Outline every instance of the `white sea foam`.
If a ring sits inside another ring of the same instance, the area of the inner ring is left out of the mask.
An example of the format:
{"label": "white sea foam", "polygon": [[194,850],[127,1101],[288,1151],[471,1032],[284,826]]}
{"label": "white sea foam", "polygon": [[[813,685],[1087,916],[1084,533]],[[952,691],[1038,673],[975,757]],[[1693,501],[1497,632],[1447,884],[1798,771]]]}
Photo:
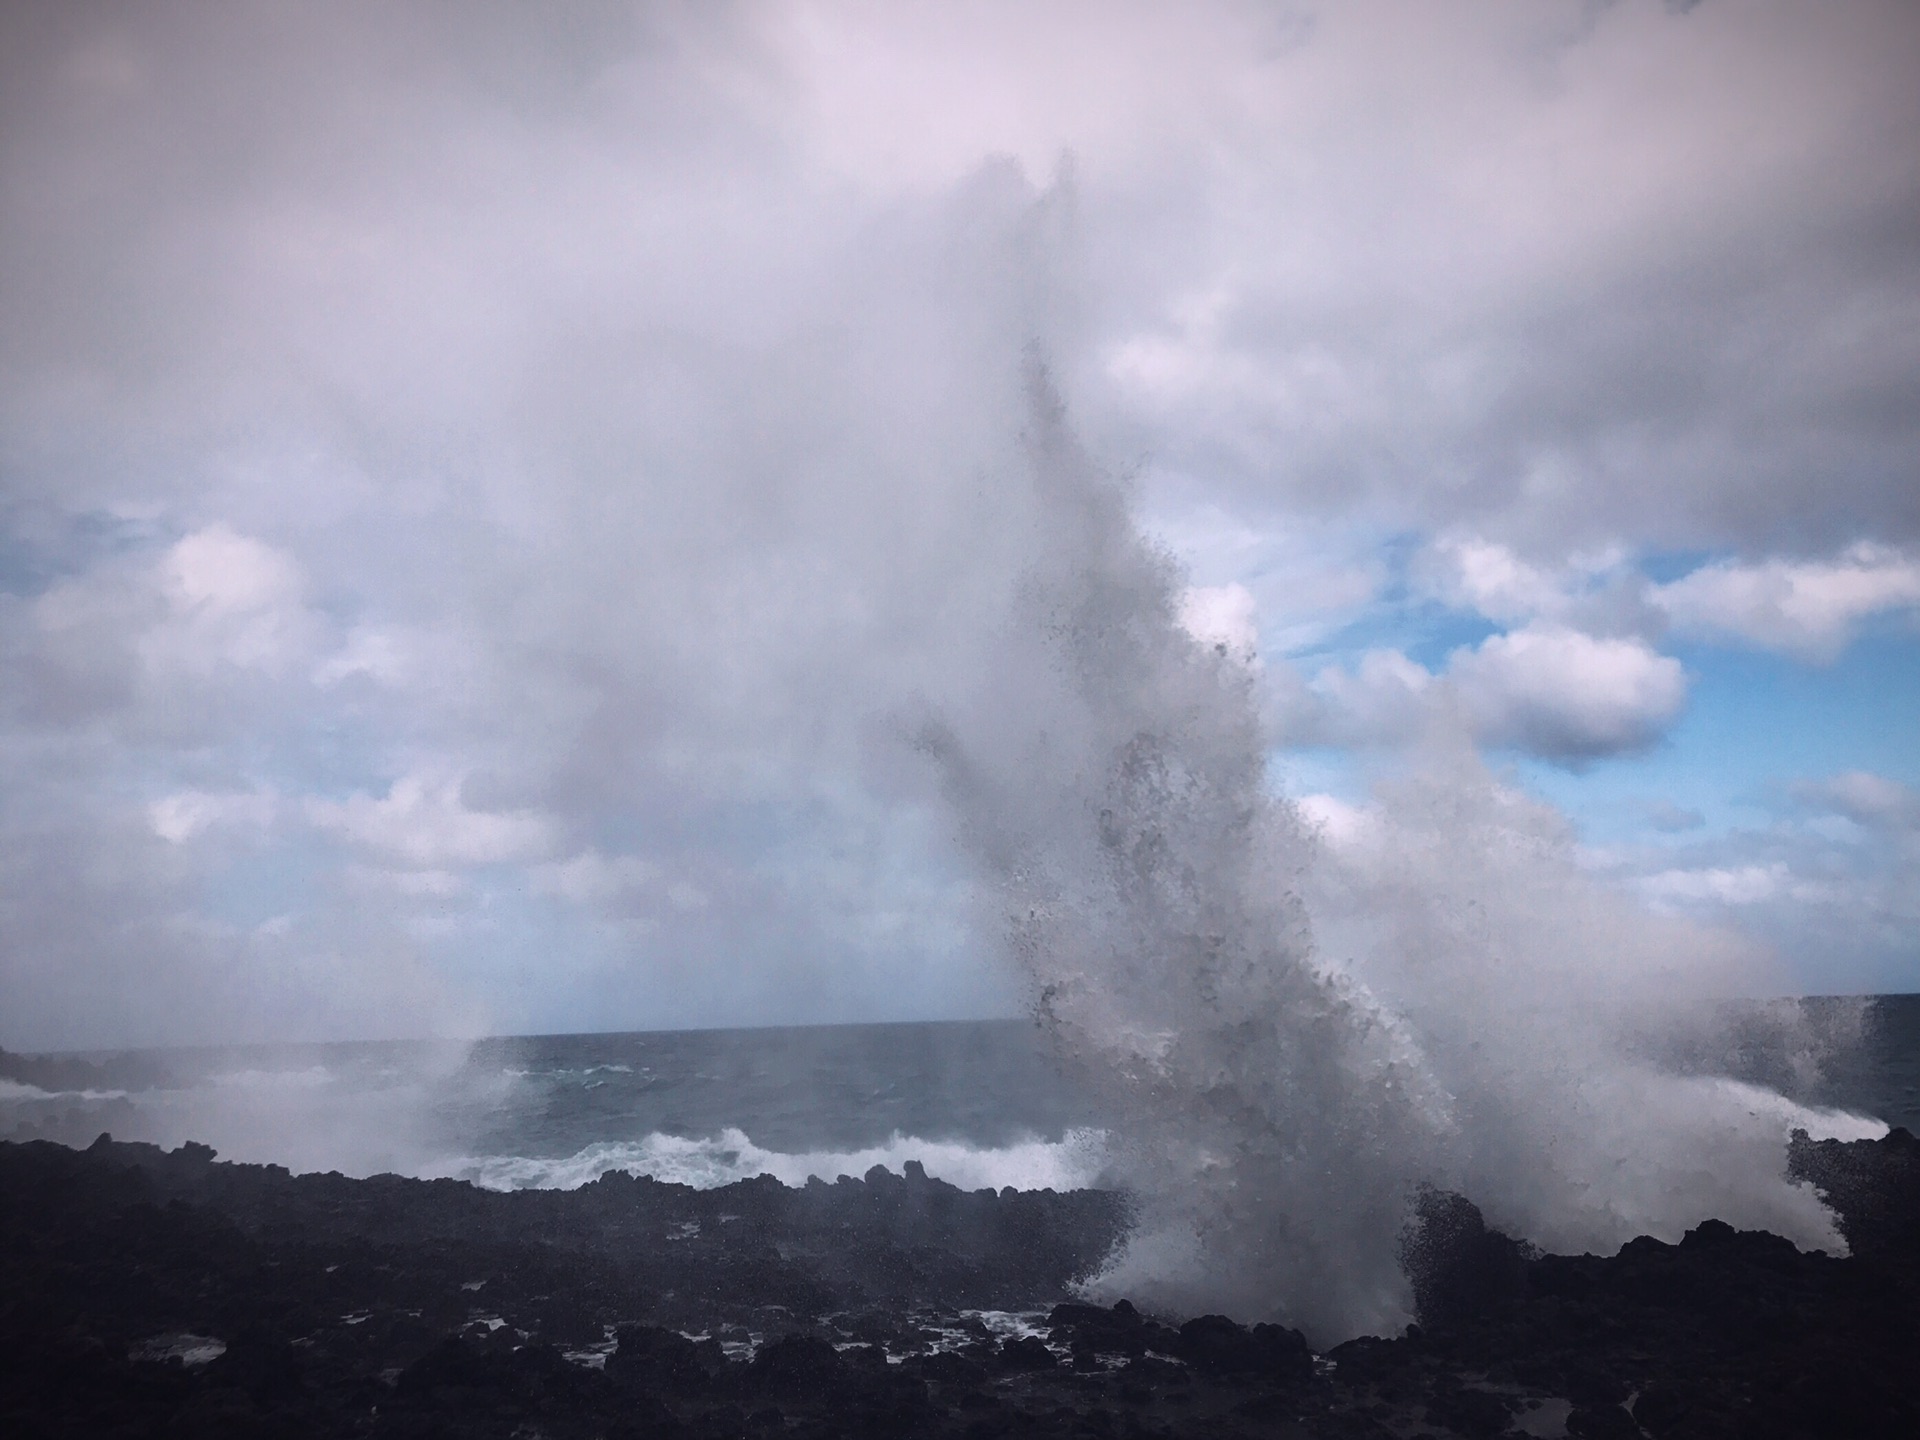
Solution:
{"label": "white sea foam", "polygon": [[177,1360],[185,1367],[194,1368],[207,1364],[223,1355],[228,1347],[224,1341],[215,1337],[183,1332],[170,1332],[138,1342],[129,1348],[128,1358],[135,1361],[158,1362]]}
{"label": "white sea foam", "polygon": [[98,1101],[125,1098],[129,1092],[117,1089],[48,1090],[29,1084],[0,1078],[0,1102],[36,1102],[62,1100]]}
{"label": "white sea foam", "polygon": [[979,1147],[956,1141],[932,1141],[896,1134],[883,1144],[850,1151],[780,1152],[757,1146],[741,1129],[727,1128],[715,1137],[690,1138],[654,1133],[638,1141],[597,1143],[561,1158],[502,1155],[463,1158],[428,1166],[426,1174],[466,1180],[495,1190],[578,1188],[614,1171],[707,1189],[766,1174],[790,1186],[804,1185],[811,1176],[830,1183],[842,1175],[861,1177],[876,1164],[898,1174],[907,1161],[919,1161],[930,1176],[968,1190],[1011,1186],[1020,1190],[1084,1188],[1098,1181],[1108,1158],[1105,1132],[1091,1129],[1070,1130],[1058,1141],[1034,1139],[996,1147]]}
{"label": "white sea foam", "polygon": [[112,1088],[92,1088],[48,1090],[26,1083],[0,1078],[0,1103],[13,1101],[28,1102],[71,1100],[97,1102],[128,1098],[130,1092],[124,1089]]}

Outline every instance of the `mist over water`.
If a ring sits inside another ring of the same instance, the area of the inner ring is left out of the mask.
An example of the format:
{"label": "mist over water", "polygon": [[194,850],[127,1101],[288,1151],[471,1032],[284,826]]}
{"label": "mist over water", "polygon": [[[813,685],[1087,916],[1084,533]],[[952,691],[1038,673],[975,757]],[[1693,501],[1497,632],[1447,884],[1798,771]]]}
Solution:
{"label": "mist over water", "polygon": [[[1429,1183],[1464,1190],[1499,1224],[1544,1246],[1607,1249],[1642,1232],[1671,1238],[1708,1215],[1838,1250],[1831,1215],[1784,1175],[1784,1141],[1793,1126],[1847,1135],[1880,1133],[1877,1123],[1807,1108],[1761,1085],[1681,1070],[1673,1055],[1713,1050],[1726,1013],[1715,1000],[1766,982],[1755,958],[1722,937],[1643,913],[1582,875],[1553,813],[1502,785],[1446,736],[1334,846],[1270,785],[1253,657],[1198,639],[1181,624],[1182,575],[1132,524],[1124,494],[1078,448],[1043,371],[1035,366],[1027,460],[1051,541],[1020,589],[994,690],[923,719],[916,743],[937,762],[1005,943],[1030,978],[1035,1008],[1065,1058],[1121,1115],[1112,1162],[1142,1203],[1138,1231],[1094,1287],[1188,1312],[1215,1310],[1303,1325],[1320,1342],[1395,1326],[1410,1316],[1398,1252],[1412,1195]],[[1786,1015],[1748,1045],[1811,1074],[1846,1022],[1814,1027]]]}
{"label": "mist over water", "polygon": [[1551,1249],[1607,1251],[1643,1232],[1671,1239],[1708,1216],[1838,1250],[1831,1215],[1784,1175],[1786,1134],[1875,1135],[1879,1122],[1818,1108],[1820,1075],[1853,1044],[1861,1016],[1848,1006],[1728,1009],[1726,997],[1781,991],[1761,956],[1722,934],[1649,913],[1582,872],[1564,819],[1487,770],[1444,723],[1366,807],[1305,813],[1275,788],[1257,656],[1189,629],[1186,577],[1136,526],[1126,491],[1080,449],[1042,365],[1031,362],[1020,443],[975,454],[999,549],[955,569],[936,638],[863,657],[858,703],[888,712],[874,799],[910,807],[931,771],[981,923],[1025,976],[1031,1006],[1075,1099],[1025,1113],[1049,1088],[1004,1049],[940,1070],[925,1034],[859,1056],[852,1035],[772,1044],[768,1032],[687,1042],[509,1042],[212,1060],[188,1078],[30,1085],[0,1100],[39,1133],[214,1143],[228,1157],[313,1169],[451,1175],[498,1187],[579,1185],[613,1169],[705,1186],[765,1173],[792,1184],[916,1160],[963,1186],[1122,1184],[1137,1197],[1138,1227],[1091,1289],[1184,1314],[1213,1311],[1302,1325],[1319,1345],[1400,1325],[1411,1304],[1398,1256],[1412,1198],[1426,1184],[1465,1192],[1496,1225]]}
{"label": "mist over water", "polygon": [[706,1189],[765,1174],[791,1185],[863,1175],[876,1164],[898,1174],[909,1159],[962,1188],[1076,1189],[1104,1182],[1106,1130],[1091,1097],[1063,1080],[1031,1022],[1002,1020],[494,1038],[470,1043],[432,1042],[233,1047],[56,1057],[0,1056],[0,1140],[49,1139],[84,1147],[100,1134],[172,1148],[188,1141],[212,1145],[224,1159],[362,1176],[382,1172],[465,1179],[490,1189],[575,1188],[613,1170]]}

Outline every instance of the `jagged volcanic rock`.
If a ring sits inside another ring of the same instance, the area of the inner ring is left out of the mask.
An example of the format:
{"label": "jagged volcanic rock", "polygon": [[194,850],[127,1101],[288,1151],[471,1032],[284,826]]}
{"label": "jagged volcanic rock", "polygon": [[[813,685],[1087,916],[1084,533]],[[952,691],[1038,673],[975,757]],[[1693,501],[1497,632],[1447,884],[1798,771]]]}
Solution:
{"label": "jagged volcanic rock", "polygon": [[705,1192],[613,1175],[573,1192],[490,1193],[458,1182],[309,1175],[219,1162],[205,1146],[0,1144],[0,1432],[10,1436],[823,1436],[1206,1435],[1705,1437],[1906,1436],[1920,1432],[1912,1356],[1920,1351],[1914,1138],[1900,1131],[1880,1143],[1794,1142],[1791,1164],[1835,1203],[1856,1255],[1803,1254],[1781,1239],[1707,1221],[1673,1246],[1642,1237],[1611,1257],[1539,1255],[1493,1231],[1461,1196],[1424,1196],[1405,1252],[1423,1316],[1405,1335],[1351,1340],[1317,1359],[1297,1331],[1087,1304],[1070,1293],[1126,1229],[1125,1201],[1104,1193],[962,1192],[913,1170],[792,1189],[761,1179]]}

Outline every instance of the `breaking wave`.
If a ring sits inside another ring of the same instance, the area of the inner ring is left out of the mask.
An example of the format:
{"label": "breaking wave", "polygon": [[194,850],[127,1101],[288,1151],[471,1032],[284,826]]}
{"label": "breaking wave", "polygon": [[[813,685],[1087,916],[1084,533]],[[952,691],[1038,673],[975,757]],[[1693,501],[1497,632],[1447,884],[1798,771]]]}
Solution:
{"label": "breaking wave", "polygon": [[996,1147],[978,1147],[958,1141],[932,1141],[896,1134],[883,1144],[847,1151],[780,1152],[759,1147],[740,1129],[729,1128],[714,1136],[695,1138],[656,1133],[635,1141],[595,1143],[563,1158],[505,1155],[465,1158],[430,1167],[428,1174],[465,1180],[493,1190],[578,1188],[614,1171],[707,1190],[765,1174],[796,1188],[815,1176],[828,1184],[842,1176],[860,1177],[876,1165],[900,1174],[906,1162],[919,1161],[929,1176],[968,1190],[1011,1187],[1022,1190],[1087,1188],[1101,1179],[1107,1160],[1107,1135],[1096,1129],[1069,1130],[1059,1141],[1037,1139]]}

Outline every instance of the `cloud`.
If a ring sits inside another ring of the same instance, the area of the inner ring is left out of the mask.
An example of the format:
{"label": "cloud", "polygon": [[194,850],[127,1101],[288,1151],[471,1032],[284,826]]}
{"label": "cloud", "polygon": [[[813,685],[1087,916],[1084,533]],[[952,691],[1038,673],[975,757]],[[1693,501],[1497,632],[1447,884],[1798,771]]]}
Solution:
{"label": "cloud", "polygon": [[1640,569],[1644,559],[1622,542],[1567,551],[1552,547],[1530,557],[1510,545],[1469,531],[1456,530],[1438,535],[1412,553],[1406,571],[1410,597],[1422,605],[1435,601],[1448,609],[1490,620],[1508,631],[1543,624],[1597,636],[1636,638],[1656,646],[1666,637],[1667,618],[1646,600],[1649,583]]}
{"label": "cloud", "polygon": [[[936,795],[897,747],[901,716],[978,691],[1028,693],[1003,667],[1018,578],[1072,536],[1027,479],[1025,357],[1040,346],[1077,424],[1195,570],[1194,627],[1238,645],[1255,618],[1284,733],[1395,744],[1445,716],[1496,742],[1573,760],[1647,743],[1679,708],[1685,676],[1651,648],[1670,614],[1638,615],[1609,558],[1683,546],[1756,558],[1871,540],[1832,563],[1885,587],[1920,538],[1915,147],[1909,5],[1703,7],[1353,3],[1300,23],[1260,6],[602,7],[558,27],[519,7],[347,3],[317,9],[8,7],[0,28],[0,662],[7,1044],[473,1021],[551,1026],[863,1012],[976,1013],[1018,1003],[973,941]],[[1434,561],[1431,592],[1509,630],[1431,673],[1374,622],[1396,598],[1408,549]],[[1875,613],[1849,600],[1691,603],[1703,622],[1823,636]],[[592,871],[588,854],[663,876],[652,939],[619,924],[649,891]],[[257,829],[223,799],[277,797]],[[1304,683],[1283,656],[1312,645],[1320,673]]]}
{"label": "cloud", "polygon": [[1438,676],[1396,649],[1369,650],[1352,666],[1325,666],[1283,709],[1282,732],[1294,743],[1393,746],[1454,726],[1484,744],[1517,748],[1552,760],[1574,763],[1645,748],[1657,741],[1685,705],[1688,686],[1683,666],[1636,639],[1596,637],[1549,623],[1536,623],[1453,651]]}
{"label": "cloud", "polygon": [[531,811],[492,812],[470,808],[463,799],[461,779],[410,775],[395,781],[383,798],[357,794],[340,803],[311,798],[306,805],[308,817],[319,828],[339,834],[358,847],[416,870],[485,866],[539,860],[553,849],[553,827],[547,817]]}
{"label": "cloud", "polygon": [[1646,580],[1622,546],[1564,556],[1550,563],[1524,558],[1510,546],[1476,535],[1455,533],[1438,536],[1415,555],[1409,573],[1421,592],[1448,605],[1510,626],[1538,620],[1655,636],[1668,631],[1688,637],[1737,642],[1777,650],[1808,661],[1831,661],[1845,648],[1862,622],[1876,616],[1920,607],[1920,564],[1896,546],[1859,540],[1829,560],[1721,560],[1701,565],[1677,579],[1657,584]]}
{"label": "cloud", "polygon": [[171,844],[183,844],[211,831],[228,830],[262,830],[272,821],[276,808],[276,797],[262,792],[229,793],[225,794],[194,791],[181,791],[161,798],[147,807],[153,832]]}
{"label": "cloud", "polygon": [[1795,882],[1785,863],[1776,864],[1667,870],[1637,879],[1635,888],[1657,904],[1664,902],[1710,901],[1720,905],[1751,905],[1790,893],[1799,899],[1817,898],[1819,890]]}
{"label": "cloud", "polygon": [[1804,781],[1791,788],[1795,799],[1815,810],[1840,814],[1860,824],[1880,828],[1920,830],[1920,791],[1909,785],[1871,772],[1851,771],[1816,781]]}
{"label": "cloud", "polygon": [[660,872],[657,866],[634,856],[607,856],[595,850],[587,850],[565,860],[549,862],[536,867],[532,872],[536,888],[578,903],[602,903],[621,899],[657,884]]}
{"label": "cloud", "polygon": [[181,539],[169,548],[162,567],[165,593],[179,613],[192,616],[252,618],[282,609],[300,599],[301,579],[297,568],[288,557],[219,523]]}
{"label": "cloud", "polygon": [[140,645],[146,660],[154,668],[174,667],[204,673],[222,665],[278,672],[311,649],[317,628],[305,612],[303,577],[296,562],[285,553],[217,523],[183,538],[168,549],[159,568],[159,587],[168,609],[168,621],[149,632]]}
{"label": "cloud", "polygon": [[313,672],[314,683],[323,687],[333,686],[357,677],[391,685],[404,683],[417,665],[417,657],[412,654],[406,637],[390,629],[360,628],[348,635],[335,653],[324,658]]}
{"label": "cloud", "polygon": [[1920,922],[1920,798],[1911,786],[1871,772],[1858,771],[1801,780],[1785,788],[1789,801],[1768,825],[1713,831],[1695,829],[1658,842],[1591,853],[1591,866],[1664,912],[1734,924],[1781,955],[1793,983],[1816,992],[1904,991],[1913,987],[1913,937]]}
{"label": "cloud", "polygon": [[1649,598],[1682,633],[1734,637],[1748,643],[1814,660],[1832,660],[1844,647],[1861,621],[1875,615],[1920,606],[1920,563],[1897,548],[1864,540],[1825,562],[1772,559],[1758,563],[1720,562],[1702,567],[1671,583],[1652,588]]}
{"label": "cloud", "polygon": [[128,733],[164,728],[209,740],[219,731],[278,703],[281,686],[331,645],[330,622],[310,604],[305,574],[292,555],[221,523],[201,528],[157,550],[145,545],[116,547],[77,573],[59,578],[0,617],[0,642],[14,657],[11,704],[21,717],[62,726],[87,721],[111,724]]}
{"label": "cloud", "polygon": [[[1899,70],[1914,51],[1914,17],[1892,5],[1863,8],[1836,30],[1799,4],[1709,8],[1680,19],[1644,4],[1450,9],[1360,5],[1321,15],[1310,41],[1278,55],[1249,47],[1245,87],[1226,84],[1194,114],[1237,113],[1208,168],[1183,190],[1154,248],[1115,234],[1101,258],[1139,285],[1106,345],[1103,378],[1121,398],[1113,422],[1170,471],[1224,475],[1242,504],[1334,514],[1365,506],[1416,531],[1466,528],[1552,556],[1598,547],[1764,551],[1777,546],[1914,535],[1920,515],[1907,479],[1917,443],[1913,303],[1920,244],[1877,239],[1920,214],[1913,178],[1868,138],[1882,125],[1909,136],[1920,121]],[[1620,95],[1634,94],[1634,123],[1620,124]]]}
{"label": "cloud", "polygon": [[1313,707],[1297,706],[1298,726],[1288,737],[1299,743],[1328,743],[1348,745],[1393,744],[1414,739],[1435,722],[1435,700],[1444,701],[1434,688],[1434,678],[1425,668],[1395,649],[1375,649],[1364,652],[1352,666],[1328,665],[1311,679],[1302,698]]}
{"label": "cloud", "polygon": [[1539,618],[1563,620],[1589,595],[1596,581],[1618,573],[1626,557],[1617,546],[1595,553],[1570,555],[1561,565],[1550,566],[1523,559],[1509,546],[1474,535],[1453,534],[1437,537],[1416,556],[1411,569],[1422,588],[1447,604],[1511,626]]}
{"label": "cloud", "polygon": [[1518,744],[1545,755],[1572,760],[1642,748],[1654,742],[1680,711],[1688,695],[1685,671],[1677,660],[1658,654],[1638,640],[1595,638],[1576,631],[1549,626],[1533,626],[1489,639],[1473,650],[1454,653],[1447,670],[1479,735],[1494,743]]}

